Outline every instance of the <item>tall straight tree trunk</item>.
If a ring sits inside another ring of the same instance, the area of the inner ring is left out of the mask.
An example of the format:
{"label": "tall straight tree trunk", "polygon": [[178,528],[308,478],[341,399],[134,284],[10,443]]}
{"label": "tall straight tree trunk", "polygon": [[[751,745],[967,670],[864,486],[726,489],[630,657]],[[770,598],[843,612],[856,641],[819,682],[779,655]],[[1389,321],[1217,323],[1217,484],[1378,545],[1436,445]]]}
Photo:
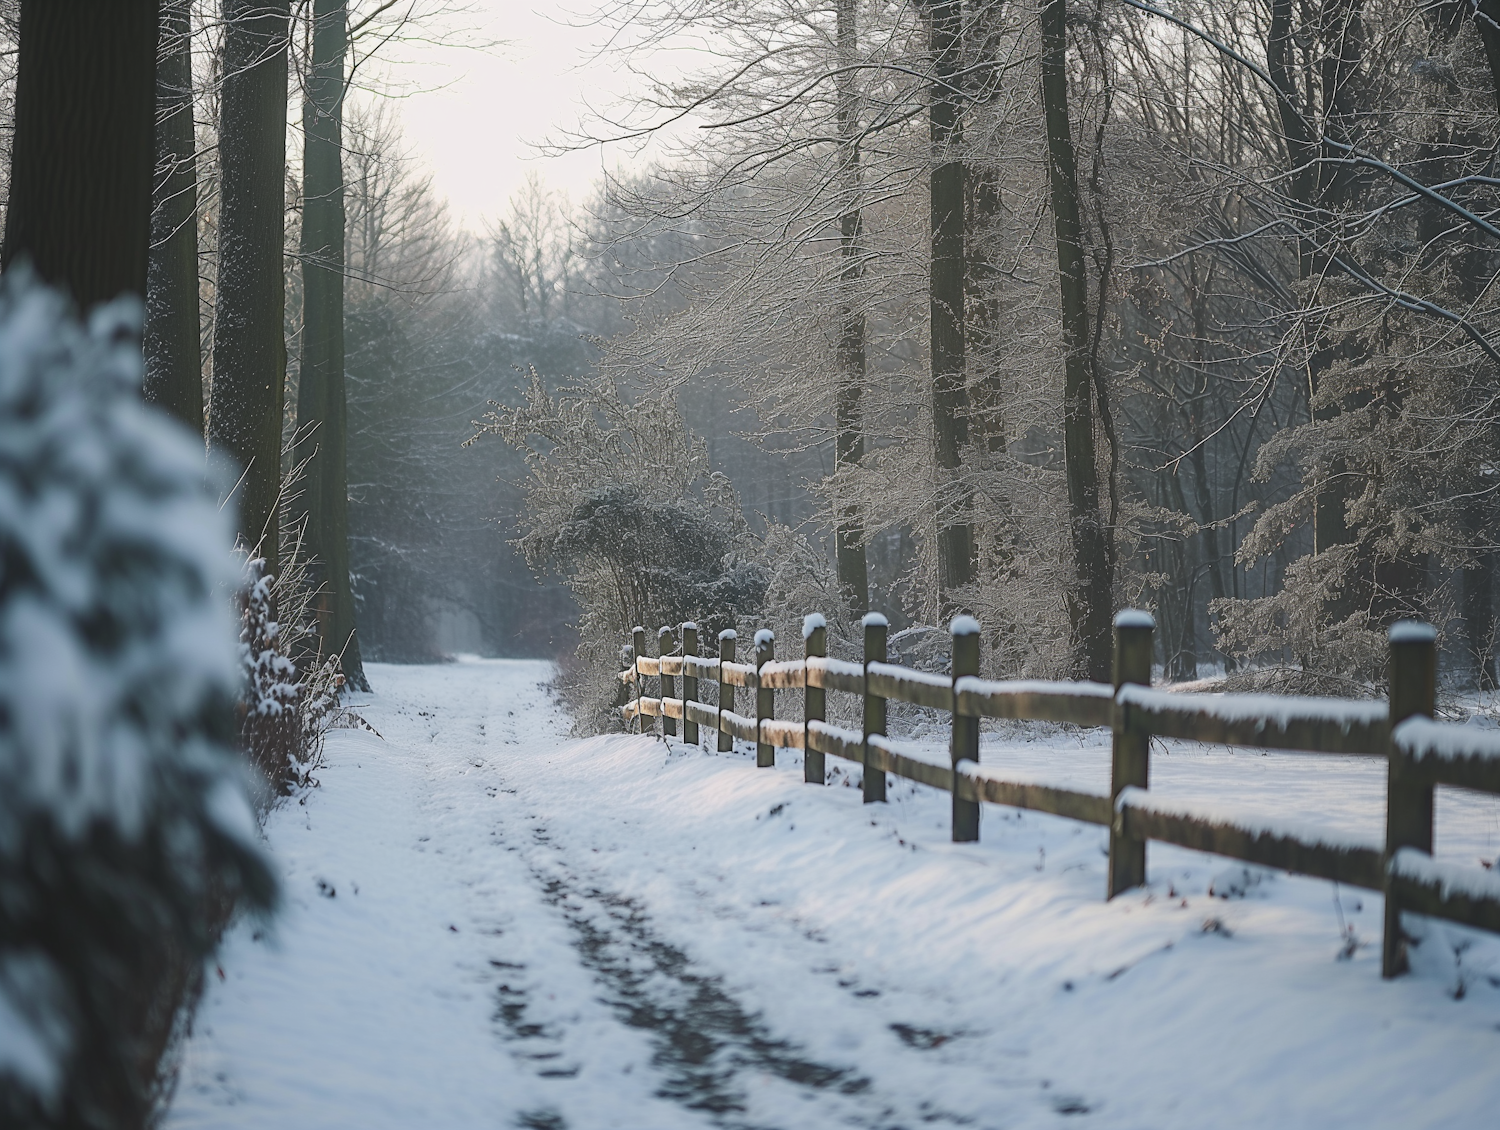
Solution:
{"label": "tall straight tree trunk", "polygon": [[[1211,265],[1206,278],[1200,279],[1196,255],[1188,259],[1190,283],[1188,297],[1193,324],[1195,362],[1191,400],[1189,410],[1189,427],[1194,486],[1199,515],[1202,556],[1210,583],[1210,600],[1223,600],[1230,594],[1225,580],[1213,486],[1207,462],[1203,410],[1208,391],[1208,372],[1213,359],[1208,356],[1206,346],[1209,330],[1208,290],[1212,286],[1214,273]],[[1232,655],[1221,653],[1225,671],[1233,672],[1238,664]]]}
{"label": "tall straight tree trunk", "polygon": [[219,134],[221,177],[218,274],[209,419],[209,447],[233,458],[244,474],[236,493],[239,534],[248,549],[267,560],[266,572],[279,573],[278,495],[285,372],[284,196],[289,18],[289,0],[225,0]]}
{"label": "tall straight tree trunk", "polygon": [[[965,306],[966,351],[972,399],[971,426],[976,447],[985,457],[1000,454],[1005,450],[1004,398],[998,375],[1000,302],[995,284],[999,271],[991,252],[1001,205],[1001,171],[998,161],[970,159],[966,167]],[[999,55],[1003,36],[1004,0],[979,0],[971,5],[969,67],[973,100],[982,106],[990,103],[998,96]],[[992,464],[987,460],[980,465],[989,468]]]}
{"label": "tall straight tree trunk", "polygon": [[[838,0],[837,25],[839,74],[837,118],[845,175],[846,208],[841,218],[841,257],[838,359],[839,381],[836,394],[835,471],[847,474],[862,462],[865,452],[862,401],[866,372],[866,325],[860,290],[863,266],[858,94],[853,68],[858,54],[856,0]],[[857,614],[869,610],[868,571],[862,515],[856,505],[839,503],[836,528],[836,558],[840,590],[851,610]]]}
{"label": "tall straight tree trunk", "polygon": [[1500,108],[1500,0],[1473,0],[1473,9],[1476,27],[1480,35],[1491,76],[1491,82],[1497,107]]}
{"label": "tall straight tree trunk", "polygon": [[966,265],[966,341],[973,391],[972,423],[977,447],[989,454],[999,454],[1005,450],[1004,400],[998,374],[1000,304],[995,292],[994,280],[997,272],[987,244],[1001,204],[999,168],[987,165],[974,165],[966,171],[967,206]]}
{"label": "tall straight tree trunk", "polygon": [[201,435],[204,427],[199,305],[196,143],[193,110],[193,85],[190,32],[191,0],[163,0],[161,11],[161,40],[156,82],[157,117],[156,172],[152,209],[145,326],[145,398],[175,415]]}
{"label": "tall straight tree trunk", "polygon": [[315,579],[322,591],[319,621],[326,654],[341,652],[343,671],[351,687],[368,690],[355,631],[354,605],[349,572],[347,483],[347,409],[344,380],[345,189],[342,166],[342,117],[347,29],[347,0],[315,0],[313,11],[312,67],[303,109],[304,130],[302,260],[304,315],[298,398],[299,462],[305,462],[306,544]]}
{"label": "tall straight tree trunk", "polygon": [[1106,682],[1110,677],[1112,641],[1111,633],[1112,573],[1100,512],[1100,488],[1095,447],[1095,421],[1092,393],[1087,282],[1084,268],[1075,149],[1072,142],[1068,102],[1066,0],[1046,0],[1041,13],[1041,88],[1047,135],[1052,208],[1056,231],[1064,355],[1064,450],[1069,502],[1070,534],[1078,582],[1069,604],[1077,666],[1088,679]]}
{"label": "tall straight tree trunk", "polygon": [[20,9],[20,35],[8,209],[0,266],[7,270],[18,258],[28,259],[41,278],[68,291],[83,310],[124,293],[145,296],[152,183],[158,0],[23,0]]}
{"label": "tall straight tree trunk", "polygon": [[961,153],[960,74],[962,63],[963,14],[960,0],[926,0],[932,73],[929,126],[933,166],[930,181],[931,278],[930,283],[930,353],[935,449],[940,497],[937,518],[939,616],[945,618],[957,610],[952,593],[973,580],[974,562],[972,500],[957,475],[968,440],[968,399],[965,368],[965,249],[964,244],[965,168]]}

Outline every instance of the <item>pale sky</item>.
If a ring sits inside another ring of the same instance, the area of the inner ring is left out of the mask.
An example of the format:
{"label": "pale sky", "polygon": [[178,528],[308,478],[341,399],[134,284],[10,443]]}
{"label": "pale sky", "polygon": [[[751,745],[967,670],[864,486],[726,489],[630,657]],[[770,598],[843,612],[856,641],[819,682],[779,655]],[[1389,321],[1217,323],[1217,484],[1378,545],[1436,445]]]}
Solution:
{"label": "pale sky", "polygon": [[407,91],[395,104],[409,149],[433,173],[436,190],[447,199],[457,224],[478,231],[485,220],[502,214],[509,196],[534,169],[550,187],[566,191],[575,204],[584,201],[606,162],[612,171],[633,158],[628,152],[602,153],[599,148],[557,156],[539,156],[536,147],[577,123],[588,101],[602,108],[631,88],[632,78],[612,61],[589,61],[600,29],[567,27],[568,9],[587,9],[588,0],[549,4],[541,0],[472,0],[470,12],[459,21],[469,43],[501,42],[487,50],[451,45],[401,44],[391,51],[397,61],[384,64],[381,74]]}

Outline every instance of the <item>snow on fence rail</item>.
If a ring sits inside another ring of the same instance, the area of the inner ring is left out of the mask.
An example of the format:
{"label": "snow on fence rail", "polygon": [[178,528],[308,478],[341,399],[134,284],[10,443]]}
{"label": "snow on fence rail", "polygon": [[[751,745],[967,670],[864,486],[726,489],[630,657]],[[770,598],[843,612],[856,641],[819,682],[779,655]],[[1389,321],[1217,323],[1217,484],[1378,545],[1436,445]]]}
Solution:
{"label": "snow on fence rail", "polygon": [[[823,785],[827,754],[860,763],[865,802],[884,801],[889,773],[952,793],[954,841],[979,838],[978,804],[986,802],[1047,813],[1108,827],[1110,834],[1107,898],[1146,882],[1145,843],[1154,840],[1373,890],[1386,896],[1381,974],[1391,978],[1407,968],[1400,913],[1415,911],[1500,933],[1500,875],[1432,859],[1434,786],[1456,786],[1500,795],[1500,736],[1433,720],[1436,667],[1435,632],[1427,625],[1402,621],[1389,632],[1389,702],[1259,695],[1169,693],[1150,689],[1154,620],[1143,612],[1128,609],[1116,616],[1113,684],[979,679],[979,624],[969,616],[953,620],[950,674],[921,672],[887,662],[887,622],[876,613],[864,617],[862,663],[827,658],[826,623],[818,614],[804,619],[804,659],[776,660],[772,632],[757,632],[753,664],[736,662],[737,633],[720,632],[717,657],[700,657],[696,624],[659,630],[657,657],[646,654],[646,631],[634,629],[634,664],[620,675],[635,696],[621,708],[626,724],[661,716],[664,733],[697,744],[700,726],[718,733],[718,750],[727,751],[735,738],[757,743],[757,766],[773,767],[777,748],[804,749],[805,781]],[[1384,844],[1355,840],[1316,829],[1154,800],[1147,789],[1152,736],[1293,751],[1381,756],[1388,762],[1387,826]],[[1113,730],[1111,785],[1108,796],[1007,779],[979,763],[979,722],[983,717],[1054,721]],[[892,699],[951,713],[950,759],[940,764],[886,735],[886,702]],[[862,729],[839,728],[825,722],[827,691],[862,696]],[[803,691],[801,721],[774,717],[776,689]],[[699,679],[718,682],[716,705],[699,701]],[[735,713],[740,688],[753,693],[754,717]],[[658,696],[644,694],[646,678],[659,679]]]}

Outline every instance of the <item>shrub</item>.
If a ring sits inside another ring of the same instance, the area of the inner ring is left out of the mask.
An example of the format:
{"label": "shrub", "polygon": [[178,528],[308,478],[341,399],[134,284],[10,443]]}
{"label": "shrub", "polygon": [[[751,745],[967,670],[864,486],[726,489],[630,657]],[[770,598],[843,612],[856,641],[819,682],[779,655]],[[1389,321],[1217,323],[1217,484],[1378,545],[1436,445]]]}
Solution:
{"label": "shrub", "polygon": [[240,687],[232,593],[238,582],[230,524],[196,438],[140,401],[139,308],[124,301],[99,309],[81,326],[58,295],[11,272],[0,283],[0,1077],[0,1124],[138,1127],[149,1113],[157,1060],[188,973],[212,947],[218,925],[237,901],[267,911],[276,890],[248,801],[254,779],[233,749],[233,701]]}

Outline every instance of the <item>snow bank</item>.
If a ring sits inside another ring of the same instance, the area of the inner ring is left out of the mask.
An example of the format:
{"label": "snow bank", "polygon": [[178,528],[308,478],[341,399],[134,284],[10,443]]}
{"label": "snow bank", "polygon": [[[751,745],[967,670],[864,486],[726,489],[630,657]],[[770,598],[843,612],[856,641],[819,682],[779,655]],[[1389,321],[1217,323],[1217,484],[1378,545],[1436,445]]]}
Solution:
{"label": "snow bank", "polygon": [[[1380,896],[1269,871],[1245,898],[1222,900],[1225,860],[1154,843],[1147,887],[1105,901],[1107,833],[1078,822],[984,804],[979,843],[952,844],[950,795],[891,779],[886,804],[862,804],[859,765],[829,758],[826,788],[807,785],[795,750],[760,770],[748,743],[726,753],[629,735],[564,742],[556,709],[537,691],[542,665],[477,661],[427,668],[370,667],[378,695],[359,706],[384,736],[335,734],[321,788],[275,814],[268,834],[286,866],[290,905],[278,941],[239,929],[208,985],[167,1129],[480,1130],[514,1125],[592,1130],[966,1126],[976,1130],[1139,1130],[1484,1127],[1499,1107],[1500,939],[1478,934],[1429,935],[1410,978],[1380,980]],[[1170,743],[1153,760],[1154,800],[1193,802],[1172,790],[1231,791],[1238,804],[1358,831],[1383,828],[1383,763]],[[1048,774],[1086,791],[1108,790],[1108,734],[1037,725],[984,735],[983,762],[1021,778]],[[1495,854],[1500,802],[1448,789],[1438,794],[1440,850]],[[922,756],[941,767],[947,754],[934,744]]]}

